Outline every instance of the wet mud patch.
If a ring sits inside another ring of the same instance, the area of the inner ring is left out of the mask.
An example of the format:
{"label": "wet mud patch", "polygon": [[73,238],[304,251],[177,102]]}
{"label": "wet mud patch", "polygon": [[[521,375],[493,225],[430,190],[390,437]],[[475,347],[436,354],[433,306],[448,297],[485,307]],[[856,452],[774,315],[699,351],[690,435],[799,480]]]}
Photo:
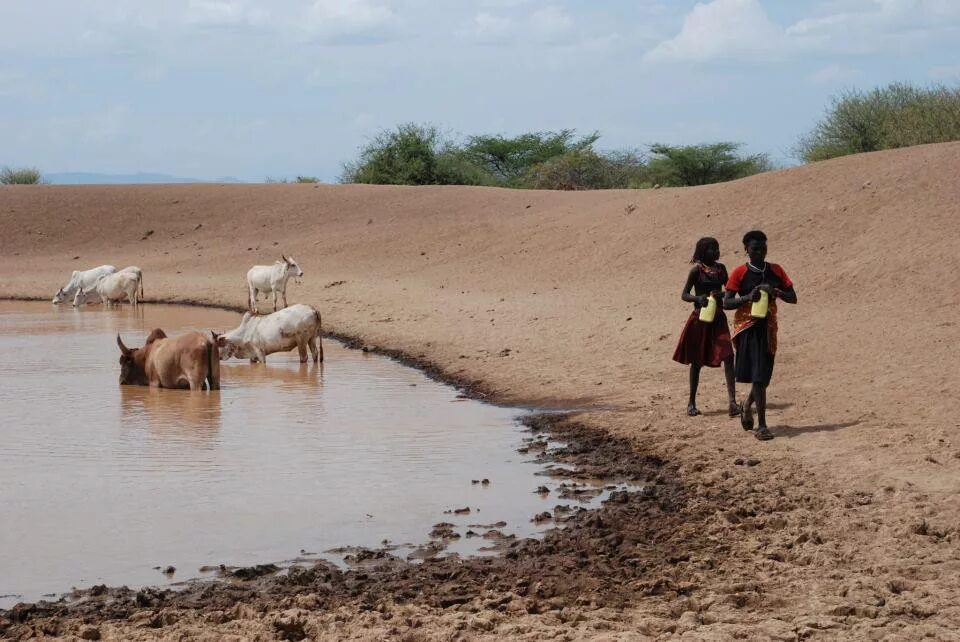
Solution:
{"label": "wet mud patch", "polygon": [[62,601],[19,605],[0,613],[0,635],[16,638],[73,631],[78,622],[123,621],[159,628],[178,621],[185,613],[229,622],[241,606],[259,612],[281,607],[309,594],[311,610],[330,610],[349,604],[363,611],[391,605],[413,603],[441,609],[467,605],[499,611],[537,613],[579,606],[623,608],[642,596],[677,589],[677,579],[662,576],[662,561],[688,556],[708,543],[697,541],[696,530],[685,528],[684,491],[670,465],[661,459],[636,452],[628,441],[593,430],[569,417],[551,414],[528,417],[525,422],[535,438],[541,436],[563,445],[547,448],[538,456],[546,463],[565,464],[569,480],[624,479],[643,484],[640,491],[613,491],[597,510],[557,505],[546,519],[561,521],[564,527],[550,530],[540,539],[518,539],[502,533],[500,523],[473,522],[468,530],[501,554],[495,556],[462,558],[456,555],[443,555],[443,539],[449,535],[450,523],[439,523],[419,562],[400,558],[385,546],[383,550],[356,549],[346,552],[349,559],[345,570],[326,560],[313,560],[308,566],[294,565],[278,573],[269,565],[221,572],[221,581],[189,583],[180,590],[153,588],[140,590],[101,587],[76,593]]}

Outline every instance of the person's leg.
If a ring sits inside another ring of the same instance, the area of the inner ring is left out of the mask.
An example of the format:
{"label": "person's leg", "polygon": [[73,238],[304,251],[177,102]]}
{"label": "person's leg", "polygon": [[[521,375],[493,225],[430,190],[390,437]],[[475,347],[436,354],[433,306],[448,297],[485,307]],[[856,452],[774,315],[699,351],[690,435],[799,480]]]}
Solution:
{"label": "person's leg", "polygon": [[730,417],[735,417],[739,415],[739,406],[736,400],[735,373],[734,366],[734,357],[731,355],[724,360],[724,369],[726,384],[728,395],[728,412]]}
{"label": "person's leg", "polygon": [[750,393],[741,406],[740,416],[743,429],[749,431],[754,429],[754,420],[752,407],[755,399],[753,386]]}
{"label": "person's leg", "polygon": [[689,376],[690,393],[689,396],[687,413],[691,416],[695,416],[701,414],[699,410],[696,407],[696,397],[698,389],[699,379],[701,369],[700,365],[691,363],[690,367]]}
{"label": "person's leg", "polygon": [[765,413],[766,407],[766,395],[767,385],[760,383],[753,383],[753,395],[756,399],[758,420],[758,426],[755,432],[757,438],[763,440],[768,440],[773,438],[773,434],[769,432],[766,423]]}
{"label": "person's leg", "polygon": [[753,383],[753,396],[756,402],[758,422],[758,427],[766,427],[765,411],[766,409],[766,385],[759,383]]}

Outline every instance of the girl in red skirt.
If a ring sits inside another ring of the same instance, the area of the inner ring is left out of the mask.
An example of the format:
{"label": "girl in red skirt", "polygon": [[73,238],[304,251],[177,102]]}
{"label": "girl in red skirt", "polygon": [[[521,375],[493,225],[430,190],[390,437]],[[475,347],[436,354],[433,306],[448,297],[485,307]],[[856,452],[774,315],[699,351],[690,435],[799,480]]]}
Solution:
{"label": "girl in red skirt", "polygon": [[[692,417],[701,414],[695,405],[700,373],[702,366],[715,367],[724,366],[729,403],[729,415],[736,418],[740,413],[735,394],[733,347],[728,324],[720,303],[724,285],[729,278],[724,265],[718,262],[720,255],[719,243],[715,238],[705,237],[698,241],[691,261],[694,265],[690,271],[681,295],[682,300],[694,304],[694,309],[683,328],[673,359],[680,363],[690,365],[689,376],[690,390],[687,414]],[[699,319],[700,309],[708,304],[708,296],[717,299],[717,309],[713,322],[707,323]]]}

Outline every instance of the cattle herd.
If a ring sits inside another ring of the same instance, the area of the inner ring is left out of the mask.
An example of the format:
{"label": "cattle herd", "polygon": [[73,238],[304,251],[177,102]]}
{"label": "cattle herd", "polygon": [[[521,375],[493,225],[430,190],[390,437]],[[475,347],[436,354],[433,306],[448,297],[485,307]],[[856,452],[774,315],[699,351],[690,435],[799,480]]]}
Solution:
{"label": "cattle herd", "polygon": [[[293,258],[283,255],[272,265],[253,266],[247,273],[249,311],[244,314],[239,326],[222,334],[193,332],[170,338],[161,328],[153,329],[142,348],[127,348],[118,333],[117,342],[121,352],[120,384],[201,390],[205,384],[208,390],[220,389],[219,361],[235,357],[265,364],[267,355],[297,348],[301,364],[306,362],[308,348],[315,363],[323,361],[320,312],[311,306],[303,304],[287,305],[286,286],[290,277],[301,278],[304,273]],[[143,275],[141,269],[133,265],[120,270],[111,265],[104,265],[84,271],[74,271],[66,285],[59,289],[51,302],[59,304],[72,298],[74,306],[98,302],[109,305],[126,300],[136,307],[143,300]],[[273,296],[274,312],[260,316],[257,307],[257,296],[261,293]],[[278,309],[281,300],[283,307]]]}

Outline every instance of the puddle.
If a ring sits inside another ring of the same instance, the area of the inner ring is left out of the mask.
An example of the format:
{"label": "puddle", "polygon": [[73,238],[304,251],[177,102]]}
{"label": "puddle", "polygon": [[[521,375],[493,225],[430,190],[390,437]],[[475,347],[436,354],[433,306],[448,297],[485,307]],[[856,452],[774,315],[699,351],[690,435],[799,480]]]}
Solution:
{"label": "puddle", "polygon": [[542,449],[517,422],[523,412],[458,398],[457,391],[383,357],[348,349],[325,339],[326,364],[299,364],[294,353],[271,355],[265,367],[234,360],[222,363],[222,391],[198,393],[120,386],[116,332],[121,332],[127,345],[140,345],[153,326],[174,334],[192,329],[221,331],[237,325],[240,314],[212,309],[153,305],[112,309],[0,301],[0,514],[0,608],[98,584],[138,586],[170,584],[204,576],[201,566],[240,566],[321,557],[342,563],[348,547],[379,548],[390,541],[395,555],[417,557],[416,547],[429,542],[436,523],[461,537],[447,540],[445,554],[489,554],[490,538],[482,537],[493,523],[505,536],[525,537],[555,525],[551,519],[531,520],[547,511],[556,517],[603,499],[612,487],[577,493],[559,486],[567,481],[543,477],[544,466],[531,462]]}

